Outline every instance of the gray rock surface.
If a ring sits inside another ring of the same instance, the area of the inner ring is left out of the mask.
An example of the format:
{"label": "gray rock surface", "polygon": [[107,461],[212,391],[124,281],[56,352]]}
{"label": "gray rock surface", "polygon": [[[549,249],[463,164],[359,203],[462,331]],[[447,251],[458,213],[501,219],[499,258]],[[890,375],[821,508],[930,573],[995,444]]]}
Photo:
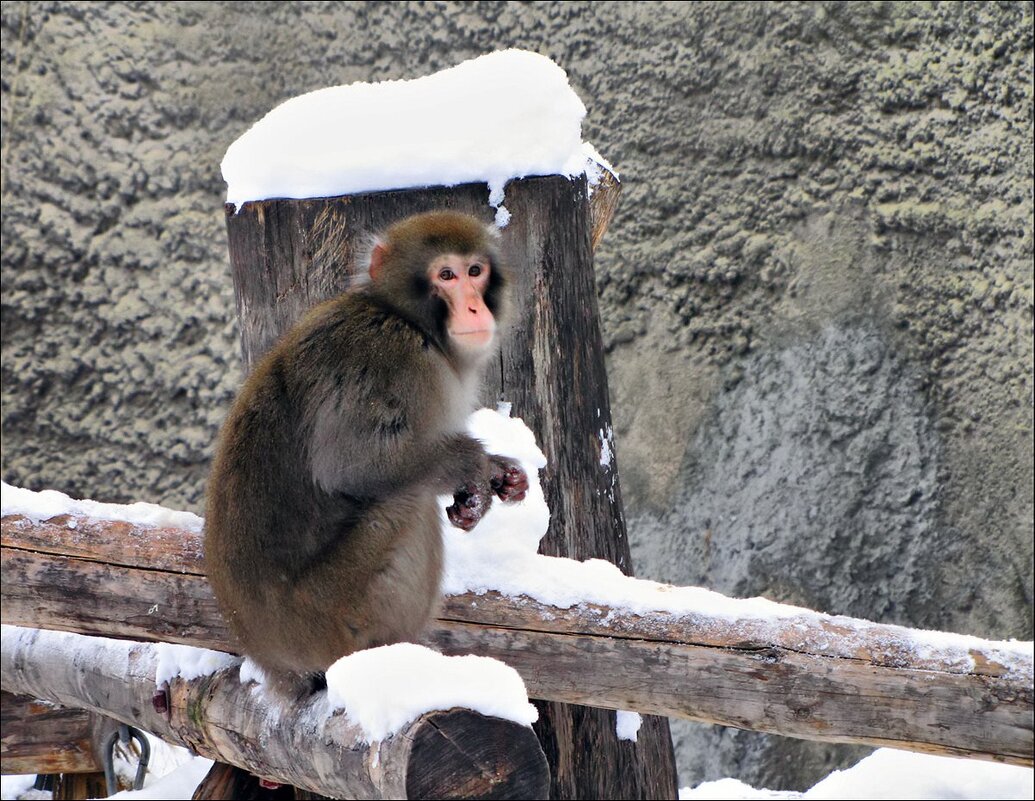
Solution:
{"label": "gray rock surface", "polygon": [[[623,173],[624,197],[596,259],[624,491],[638,574],[885,621],[999,637],[1032,638],[1032,210],[1032,3],[705,3],[149,4],[5,2],[2,7],[2,473],[8,482],[112,501],[149,500],[199,510],[213,437],[241,378],[218,171],[223,150],[266,110],[294,95],[330,84],[419,76],[501,46],[536,49],[561,63],[590,110],[584,133]],[[684,784],[730,775],[773,788],[802,787],[862,752],[682,723],[676,727]]]}

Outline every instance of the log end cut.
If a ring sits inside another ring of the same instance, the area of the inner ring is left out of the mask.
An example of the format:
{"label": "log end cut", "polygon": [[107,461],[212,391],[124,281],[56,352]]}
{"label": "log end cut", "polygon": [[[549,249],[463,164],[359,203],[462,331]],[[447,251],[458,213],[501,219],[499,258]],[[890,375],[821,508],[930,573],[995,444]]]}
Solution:
{"label": "log end cut", "polygon": [[434,799],[455,798],[517,799],[543,799],[549,796],[550,774],[545,756],[533,731],[529,728],[513,722],[484,716],[468,710],[457,709],[425,716],[412,731],[413,740],[406,772],[406,794],[408,798]]}

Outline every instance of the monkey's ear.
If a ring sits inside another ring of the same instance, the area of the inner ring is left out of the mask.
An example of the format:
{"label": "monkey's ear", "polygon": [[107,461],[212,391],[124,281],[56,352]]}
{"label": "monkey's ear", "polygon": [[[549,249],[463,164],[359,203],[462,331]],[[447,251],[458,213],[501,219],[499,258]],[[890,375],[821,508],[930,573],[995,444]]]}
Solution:
{"label": "monkey's ear", "polygon": [[380,279],[384,262],[389,252],[389,246],[380,240],[376,240],[371,251],[369,266],[369,274],[372,281],[376,282]]}

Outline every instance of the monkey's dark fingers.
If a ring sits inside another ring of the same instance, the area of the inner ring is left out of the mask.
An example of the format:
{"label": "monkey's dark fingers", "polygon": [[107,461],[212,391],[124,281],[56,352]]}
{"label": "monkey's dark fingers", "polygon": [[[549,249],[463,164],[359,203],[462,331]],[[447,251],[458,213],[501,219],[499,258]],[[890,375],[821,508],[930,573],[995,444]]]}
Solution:
{"label": "monkey's dark fingers", "polygon": [[474,528],[478,521],[466,513],[466,511],[454,504],[446,509],[447,516],[451,524],[455,527],[465,531],[469,531]]}
{"label": "monkey's dark fingers", "polygon": [[471,483],[454,493],[454,503],[446,509],[447,517],[454,526],[463,530],[468,531],[474,528],[484,515],[487,510],[490,499],[488,495]]}
{"label": "monkey's dark fingers", "polygon": [[523,469],[514,462],[503,466],[503,470],[491,478],[490,483],[493,491],[503,502],[516,502],[524,499],[529,488],[529,481]]}

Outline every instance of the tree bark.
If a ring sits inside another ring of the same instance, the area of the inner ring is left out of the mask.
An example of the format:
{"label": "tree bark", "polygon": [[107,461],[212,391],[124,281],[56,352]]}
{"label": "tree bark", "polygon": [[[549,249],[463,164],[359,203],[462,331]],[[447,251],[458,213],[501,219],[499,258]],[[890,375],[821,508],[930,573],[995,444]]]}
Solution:
{"label": "tree bark", "polygon": [[[426,639],[448,654],[476,653],[495,657],[519,670],[532,697],[583,704],[605,709],[625,709],[823,741],[864,743],[1032,765],[1033,659],[999,643],[947,636],[938,643],[913,630],[804,611],[781,619],[655,612],[647,616],[587,603],[566,610],[526,598],[513,599],[491,592],[447,597],[438,618]],[[188,531],[143,529],[116,522],[62,518],[36,524],[16,516],[0,520],[3,547],[3,622],[227,649],[232,641],[203,575],[199,549],[202,535]]]}
{"label": "tree bark", "polygon": [[616,210],[621,191],[620,181],[614,172],[600,164],[601,174],[597,183],[592,189],[590,197],[591,235],[591,246],[594,252],[604,235]]}
{"label": "tree bark", "polygon": [[[487,405],[505,399],[532,430],[549,463],[541,476],[552,522],[539,550],[549,555],[608,559],[629,575],[631,567],[614,447],[592,259],[593,214],[585,180],[550,176],[511,181],[504,202],[512,217],[502,233],[501,254],[513,277],[516,312],[504,338],[499,364],[492,370],[482,396]],[[467,212],[489,222],[494,216],[484,183],[453,187],[419,189],[330,198],[258,201],[227,207],[227,228],[245,365],[250,367],[309,307],[348,288],[353,279],[353,264],[369,235],[404,217],[439,207]],[[536,729],[551,760],[554,798],[675,798],[677,792],[674,760],[667,720],[646,719],[636,745],[617,740],[610,714],[600,710],[571,710],[560,704],[542,704]],[[595,209],[600,234],[613,209],[617,184],[605,180]]]}
{"label": "tree bark", "polygon": [[241,685],[237,665],[190,681],[177,678],[168,683],[168,713],[158,712],[153,704],[157,655],[154,645],[37,630],[7,628],[0,663],[5,689],[65,705],[79,706],[141,728],[212,759],[240,766],[256,775],[336,798],[541,798],[548,789],[548,766],[533,732],[525,726],[463,709],[427,713],[384,741],[366,744],[362,730],[342,713],[329,710],[324,693],[289,710],[270,708],[250,685]]}

